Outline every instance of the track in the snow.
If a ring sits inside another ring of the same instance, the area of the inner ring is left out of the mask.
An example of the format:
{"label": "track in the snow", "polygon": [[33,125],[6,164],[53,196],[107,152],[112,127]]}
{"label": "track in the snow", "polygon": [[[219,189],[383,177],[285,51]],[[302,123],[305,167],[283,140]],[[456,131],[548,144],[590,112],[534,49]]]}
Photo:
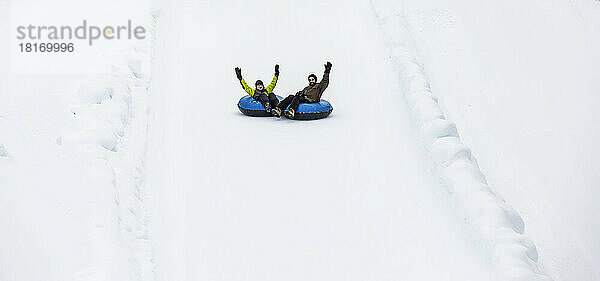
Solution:
{"label": "track in the snow", "polygon": [[[440,196],[435,194],[436,185],[425,164],[401,97],[394,95],[399,90],[367,1],[322,2],[286,4],[276,1],[236,2],[224,3],[216,1],[197,3],[184,2],[168,4],[160,18],[155,65],[148,156],[148,187],[151,198],[151,226],[159,280],[487,280],[489,275],[487,267]],[[337,108],[329,118],[310,122],[245,117],[237,111],[236,103],[243,92],[234,76],[233,67],[240,66],[247,81],[270,80],[274,63],[281,64],[281,77],[275,92],[284,96],[306,85],[306,76],[313,71],[320,77],[326,59],[334,62],[330,86],[324,95]]]}

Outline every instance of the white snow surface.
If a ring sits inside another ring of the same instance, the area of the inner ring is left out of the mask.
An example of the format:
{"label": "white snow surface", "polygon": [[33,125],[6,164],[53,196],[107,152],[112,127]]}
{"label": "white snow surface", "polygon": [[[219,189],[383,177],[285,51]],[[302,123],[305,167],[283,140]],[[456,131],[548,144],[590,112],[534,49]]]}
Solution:
{"label": "white snow surface", "polygon": [[[413,130],[407,109],[403,104],[393,67],[385,55],[386,49],[368,2],[361,1],[304,3],[289,9],[269,1],[227,3],[223,2],[183,2],[168,3],[162,11],[157,36],[157,48],[152,92],[147,179],[151,200],[151,231],[158,265],[156,277],[160,280],[431,280],[490,280],[490,269],[463,226],[437,191],[439,183],[432,177]],[[248,118],[237,111],[236,102],[245,95],[232,69],[239,65],[250,84],[256,79],[271,80],[275,63],[281,64],[281,75],[275,92],[284,96],[306,86],[308,73],[314,72],[321,76],[326,60],[334,62],[330,85],[324,96],[335,108],[328,119],[304,122],[270,118]],[[269,17],[246,20],[253,14],[265,14]],[[346,15],[353,15],[353,21],[345,21]],[[217,52],[228,55],[208,55]],[[391,103],[394,109],[386,110]]]}
{"label": "white snow surface", "polygon": [[447,120],[438,103],[438,99],[432,93],[430,84],[416,56],[411,36],[405,26],[406,18],[405,11],[401,5],[384,1],[371,1],[380,21],[387,42],[390,47],[390,58],[399,69],[399,73],[404,85],[403,89],[407,103],[411,109],[425,146],[446,189],[448,197],[453,201],[455,207],[466,223],[470,225],[496,267],[498,279],[503,280],[551,280],[544,275],[537,265],[538,255],[536,247],[530,239],[522,235],[524,231],[524,223],[521,217],[499,196],[490,188],[469,148],[462,143],[455,124]]}
{"label": "white snow surface", "polygon": [[402,8],[404,21],[416,50],[416,56],[433,93],[448,119],[456,123],[462,141],[470,148],[493,191],[519,212],[525,223],[524,234],[534,241],[539,253],[538,265],[555,280],[600,280],[600,229],[600,215],[597,204],[600,199],[600,157],[598,128],[600,100],[597,70],[600,63],[600,2],[583,0],[557,1],[498,1],[494,2],[425,0],[421,1],[386,1]]}
{"label": "white snow surface", "polygon": [[[149,88],[151,41],[139,41],[120,45],[86,58],[91,62],[85,70],[69,68],[77,64],[80,57],[65,55],[61,65],[44,66],[57,69],[58,74],[44,71],[37,73],[32,69],[25,73],[19,70],[23,67],[10,65],[21,58],[12,57],[3,61],[0,79],[0,280],[12,281],[31,280],[84,280],[89,281],[112,280],[150,280],[153,266],[144,205],[144,166]],[[14,25],[10,18],[20,18],[22,11],[34,11],[49,17],[60,15],[68,1],[58,1],[49,5],[43,2],[4,2],[0,3],[0,15],[2,27]],[[130,17],[151,29],[153,21],[148,3],[131,1],[128,12]],[[0,51],[4,56],[16,46],[3,39]],[[27,59],[42,60],[53,54],[22,54]],[[2,35],[13,37],[13,33],[4,29]]]}
{"label": "white snow surface", "polygon": [[[119,1],[34,0],[26,1],[0,1],[0,39],[0,62],[0,281],[59,280],[90,281],[111,280],[600,280],[600,237],[598,141],[596,125],[600,119],[596,69],[600,62],[600,2],[588,0],[482,2],[446,0],[256,1],[131,0]],[[274,63],[282,66],[276,93],[284,97],[306,86],[309,72],[321,77],[325,61],[333,62],[330,85],[323,95],[335,108],[330,118],[303,122],[272,118],[251,118],[240,114],[235,104],[244,94],[232,70],[239,65],[247,82],[272,80]],[[22,55],[15,51],[14,25],[29,23],[78,24],[84,18],[96,23],[120,24],[129,17],[148,29],[147,41],[100,42],[71,56]]]}

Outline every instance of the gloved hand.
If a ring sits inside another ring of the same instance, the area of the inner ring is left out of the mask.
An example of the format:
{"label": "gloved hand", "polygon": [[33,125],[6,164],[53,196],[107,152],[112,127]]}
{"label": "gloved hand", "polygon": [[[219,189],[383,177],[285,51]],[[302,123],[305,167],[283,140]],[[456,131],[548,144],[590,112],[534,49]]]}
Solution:
{"label": "gloved hand", "polygon": [[330,62],[328,62],[324,65],[325,67],[325,73],[329,73],[331,69],[332,65]]}
{"label": "gloved hand", "polygon": [[236,67],[235,70],[237,78],[237,79],[241,81],[242,79],[241,69],[238,67]]}
{"label": "gloved hand", "polygon": [[279,66],[277,63],[275,66],[275,76],[278,77],[279,75]]}

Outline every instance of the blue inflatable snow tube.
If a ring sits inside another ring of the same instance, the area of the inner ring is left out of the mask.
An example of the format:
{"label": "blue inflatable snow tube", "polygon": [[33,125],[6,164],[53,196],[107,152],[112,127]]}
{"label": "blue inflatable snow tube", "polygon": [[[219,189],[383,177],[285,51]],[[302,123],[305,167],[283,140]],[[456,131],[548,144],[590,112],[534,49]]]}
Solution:
{"label": "blue inflatable snow tube", "polygon": [[[248,95],[241,98],[238,103],[238,107],[241,112],[245,115],[256,117],[263,117],[274,116],[270,113],[267,113],[264,108],[262,104],[249,95]],[[277,98],[281,101],[283,97],[277,96]]]}
{"label": "blue inflatable snow tube", "polygon": [[[317,103],[300,103],[297,112],[296,110],[293,120],[314,120],[327,117],[332,113],[333,108],[329,102],[325,100],[322,100]],[[239,110],[245,115],[256,117],[268,117],[273,115],[266,112],[262,104],[250,96],[248,95],[241,98],[238,103]],[[276,96],[281,102],[282,96]]]}
{"label": "blue inflatable snow tube", "polygon": [[312,120],[324,118],[329,116],[332,112],[333,108],[329,102],[325,100],[321,99],[321,101],[317,103],[300,103],[296,112],[293,119],[296,120]]}

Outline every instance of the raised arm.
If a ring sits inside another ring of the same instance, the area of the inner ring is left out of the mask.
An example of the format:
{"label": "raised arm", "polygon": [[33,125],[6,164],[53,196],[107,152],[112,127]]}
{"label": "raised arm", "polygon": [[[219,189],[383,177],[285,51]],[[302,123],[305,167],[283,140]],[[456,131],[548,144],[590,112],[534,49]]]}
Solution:
{"label": "raised arm", "polygon": [[253,97],[254,93],[254,89],[248,86],[244,79],[240,80],[240,82],[243,88],[249,95]]}
{"label": "raised arm", "polygon": [[242,78],[241,69],[238,67],[236,67],[235,70],[237,78],[242,86],[243,89],[251,96],[255,95],[254,94],[254,89],[248,86],[244,79]]}
{"label": "raised arm", "polygon": [[321,94],[328,86],[329,82],[329,74],[331,70],[332,64],[329,62],[328,61],[325,65],[325,70],[322,78],[320,83],[319,84]]}
{"label": "raised arm", "polygon": [[278,77],[276,76],[274,76],[271,82],[266,88],[266,89],[268,93],[272,93],[274,89],[276,86],[277,80],[278,82]]}
{"label": "raised arm", "polygon": [[275,65],[275,71],[274,76],[271,82],[267,87],[266,89],[268,93],[272,93],[276,85],[278,79],[279,73],[279,64]]}

